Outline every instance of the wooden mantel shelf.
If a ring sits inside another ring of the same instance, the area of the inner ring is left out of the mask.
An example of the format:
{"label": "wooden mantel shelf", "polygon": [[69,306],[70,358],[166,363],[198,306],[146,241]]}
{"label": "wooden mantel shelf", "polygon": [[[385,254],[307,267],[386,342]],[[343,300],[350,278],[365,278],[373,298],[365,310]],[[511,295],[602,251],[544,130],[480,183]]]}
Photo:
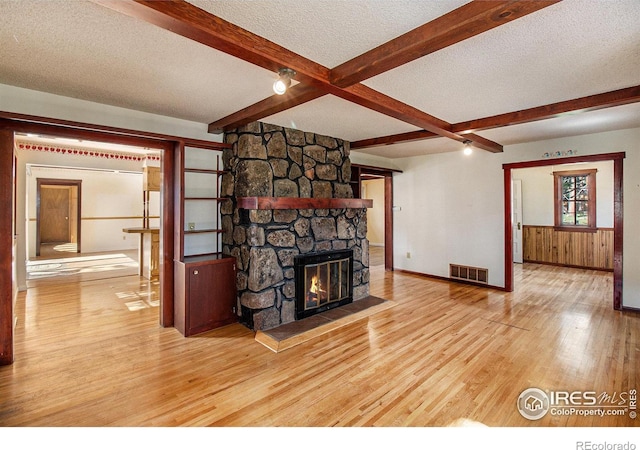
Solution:
{"label": "wooden mantel shelf", "polygon": [[345,198],[310,198],[288,197],[239,197],[237,200],[237,206],[244,209],[263,210],[288,209],[336,209],[349,208],[353,209],[372,208],[373,204],[373,199]]}

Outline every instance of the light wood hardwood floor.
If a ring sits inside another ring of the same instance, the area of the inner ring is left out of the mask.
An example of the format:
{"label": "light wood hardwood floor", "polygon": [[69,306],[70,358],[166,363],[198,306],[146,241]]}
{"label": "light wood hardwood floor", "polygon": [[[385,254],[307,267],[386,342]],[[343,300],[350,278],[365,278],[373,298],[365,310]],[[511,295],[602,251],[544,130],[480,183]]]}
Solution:
{"label": "light wood hardwood floor", "polygon": [[[533,386],[545,390],[593,391],[619,394],[640,387],[640,314],[612,310],[612,276],[608,273],[527,264],[516,268],[516,291],[512,293],[435,280],[408,274],[372,269],[371,294],[395,301],[395,307],[278,354],[255,342],[254,333],[238,323],[194,337],[184,338],[175,329],[158,326],[157,285],[136,276],[35,287],[20,295],[17,307],[19,318],[15,339],[16,363],[0,368],[0,424],[6,426],[261,426],[416,427],[445,426],[464,418],[490,426],[626,426],[637,426],[640,422],[625,416],[592,417],[548,415],[534,422],[520,416],[515,404],[522,391]],[[139,302],[140,309],[126,307],[130,302]]]}
{"label": "light wood hardwood floor", "polygon": [[[33,258],[27,262],[27,287],[32,288],[48,284],[67,283],[75,283],[110,278],[116,278],[139,274],[138,250],[125,250],[90,253],[77,253],[55,250],[56,246],[42,244],[41,249],[41,256]],[[75,245],[70,248],[75,249]]]}

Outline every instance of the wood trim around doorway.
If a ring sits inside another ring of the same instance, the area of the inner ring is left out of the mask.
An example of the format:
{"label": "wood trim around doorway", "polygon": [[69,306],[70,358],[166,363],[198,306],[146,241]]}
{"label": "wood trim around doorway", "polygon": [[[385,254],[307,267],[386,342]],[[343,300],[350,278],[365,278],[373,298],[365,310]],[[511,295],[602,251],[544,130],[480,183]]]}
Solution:
{"label": "wood trim around doorway", "polygon": [[82,215],[81,211],[82,199],[82,180],[54,179],[38,178],[37,181],[36,208],[36,256],[40,256],[41,236],[40,230],[41,222],[41,192],[42,186],[56,186],[77,187],[77,196],[75,208],[76,216],[75,220],[76,226],[76,243],[77,249],[76,253],[81,253],[81,225]]}
{"label": "wood trim around doorway", "polygon": [[385,175],[385,232],[385,270],[390,271],[394,270],[393,233],[393,174],[390,173]]}
{"label": "wood trim around doorway", "polygon": [[613,290],[613,308],[618,311],[623,309],[622,297],[623,283],[623,163],[625,156],[623,152],[601,154],[531,161],[516,163],[503,164],[504,176],[504,205],[505,215],[504,220],[505,242],[505,291],[510,292],[514,291],[513,256],[512,213],[511,184],[512,170],[516,169],[588,162],[613,161],[614,167],[614,238],[613,271],[614,275]]}
{"label": "wood trim around doorway", "polygon": [[[395,169],[390,169],[356,164],[352,164],[352,170],[357,173],[360,180],[364,178],[368,175],[380,178],[384,178],[385,182],[384,191],[384,213],[385,221],[384,225],[385,235],[384,239],[385,251],[385,271],[394,271],[393,244],[393,172],[401,173],[402,171]],[[358,186],[357,191],[359,196],[360,190]]]}
{"label": "wood trim around doorway", "polygon": [[160,280],[160,325],[164,327],[173,327],[173,269],[174,229],[173,225],[174,205],[174,178],[173,161],[174,149],[179,145],[194,145],[220,148],[221,143],[132,130],[28,115],[0,112],[0,207],[6,214],[0,214],[0,223],[5,230],[13,230],[0,239],[0,365],[11,365],[15,358],[13,342],[13,296],[16,291],[13,287],[14,277],[13,271],[14,237],[14,212],[16,198],[14,192],[14,186],[16,182],[14,143],[14,133],[31,133],[96,141],[155,148],[161,151],[162,157],[161,169],[162,173],[161,214],[162,218],[160,226],[161,239]]}
{"label": "wood trim around doorway", "polygon": [[0,239],[0,365],[7,365],[12,363],[14,359],[13,334],[14,315],[13,308],[14,300],[17,293],[17,288],[14,283],[14,263],[13,259],[15,252],[14,243],[15,231],[13,214],[5,212],[13,211],[14,199],[14,172],[13,131],[0,123],[0,210],[6,213],[0,215],[0,229],[5,230]]}

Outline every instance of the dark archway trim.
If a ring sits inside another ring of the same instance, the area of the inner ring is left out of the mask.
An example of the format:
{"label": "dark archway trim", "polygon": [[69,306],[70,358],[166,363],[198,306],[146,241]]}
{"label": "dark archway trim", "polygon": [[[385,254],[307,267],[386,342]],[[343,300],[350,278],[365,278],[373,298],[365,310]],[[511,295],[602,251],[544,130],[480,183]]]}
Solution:
{"label": "dark archway trim", "polygon": [[623,281],[623,163],[625,156],[624,152],[617,153],[610,153],[531,161],[524,162],[503,164],[504,176],[504,206],[505,214],[504,218],[505,244],[505,290],[511,293],[514,289],[513,260],[512,203],[512,192],[511,185],[513,169],[527,168],[576,163],[606,161],[613,161],[614,165],[614,260],[613,307],[616,311],[623,309],[622,295]]}
{"label": "dark archway trim", "polygon": [[15,279],[13,271],[13,251],[15,243],[14,217],[16,177],[15,168],[14,133],[30,133],[153,148],[161,150],[162,189],[161,194],[161,220],[160,231],[161,235],[160,284],[160,325],[164,327],[173,327],[173,304],[174,282],[173,278],[175,189],[174,156],[177,148],[187,145],[216,149],[226,148],[226,144],[196,139],[69,121],[58,119],[0,111],[0,209],[6,213],[0,215],[0,229],[9,230],[0,237],[0,365],[12,364],[15,359],[13,341],[13,301],[15,289]]}

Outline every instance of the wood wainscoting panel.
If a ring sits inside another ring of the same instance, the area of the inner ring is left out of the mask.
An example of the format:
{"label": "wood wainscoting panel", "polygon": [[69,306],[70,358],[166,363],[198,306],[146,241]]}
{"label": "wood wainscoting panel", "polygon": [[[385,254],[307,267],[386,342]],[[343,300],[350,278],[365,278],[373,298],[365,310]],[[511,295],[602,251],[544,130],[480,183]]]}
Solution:
{"label": "wood wainscoting panel", "polygon": [[603,270],[613,270],[613,251],[614,233],[612,228],[598,228],[595,233],[578,231],[558,231],[552,226],[540,226],[524,225],[523,230],[523,253],[524,261]]}

